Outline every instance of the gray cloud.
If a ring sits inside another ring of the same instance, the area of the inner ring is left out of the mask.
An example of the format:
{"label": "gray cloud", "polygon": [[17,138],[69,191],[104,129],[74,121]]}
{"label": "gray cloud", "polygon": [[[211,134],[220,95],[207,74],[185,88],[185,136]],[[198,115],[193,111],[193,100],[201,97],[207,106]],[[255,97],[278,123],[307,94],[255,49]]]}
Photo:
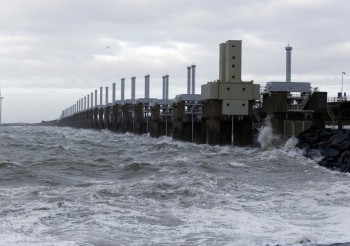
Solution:
{"label": "gray cloud", "polygon": [[[103,0],[99,1],[79,0],[69,1],[16,0],[3,3],[0,13],[0,86],[5,97],[3,117],[4,122],[25,121],[33,122],[57,118],[62,110],[100,86],[108,86],[124,77],[129,81],[132,76],[137,76],[138,97],[143,97],[143,82],[145,74],[151,74],[151,97],[161,97],[161,76],[170,73],[170,96],[186,92],[186,66],[194,62],[197,66],[197,87],[209,81],[218,79],[218,44],[229,39],[243,39],[243,79],[255,81],[263,85],[270,80],[285,80],[285,53],[284,48],[288,42],[293,46],[292,81],[310,81],[316,87],[329,92],[329,96],[335,96],[340,87],[342,70],[346,72],[350,63],[350,42],[348,31],[350,2],[338,0],[250,0],[246,1],[230,0],[213,1],[209,0],[178,1],[164,0]],[[350,90],[347,74],[344,79],[344,90]],[[30,112],[38,105],[42,105],[40,110]],[[19,106],[24,110],[21,114],[18,110]],[[107,45],[112,47],[106,50]]]}

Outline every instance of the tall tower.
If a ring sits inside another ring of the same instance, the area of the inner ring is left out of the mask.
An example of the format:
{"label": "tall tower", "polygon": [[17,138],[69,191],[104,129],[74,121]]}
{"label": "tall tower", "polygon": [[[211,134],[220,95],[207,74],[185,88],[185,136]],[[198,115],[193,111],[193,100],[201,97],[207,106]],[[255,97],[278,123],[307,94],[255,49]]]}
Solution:
{"label": "tall tower", "polygon": [[146,75],[145,78],[145,98],[148,99],[149,99],[149,93],[150,87],[149,89],[150,85],[150,75]]}
{"label": "tall tower", "polygon": [[1,95],[1,88],[0,91],[0,126],[2,122],[2,117],[1,119],[2,113],[2,101],[3,97]]}
{"label": "tall tower", "polygon": [[195,71],[196,65],[194,64],[191,65],[192,71],[192,94],[195,94]]}
{"label": "tall tower", "polygon": [[136,77],[132,77],[131,80],[131,99],[134,100],[135,100],[136,83]]}
{"label": "tall tower", "polygon": [[292,47],[288,44],[289,45],[285,47],[286,53],[286,82],[291,82],[291,57]]}
{"label": "tall tower", "polygon": [[187,94],[191,94],[191,66],[188,66],[187,69]]}

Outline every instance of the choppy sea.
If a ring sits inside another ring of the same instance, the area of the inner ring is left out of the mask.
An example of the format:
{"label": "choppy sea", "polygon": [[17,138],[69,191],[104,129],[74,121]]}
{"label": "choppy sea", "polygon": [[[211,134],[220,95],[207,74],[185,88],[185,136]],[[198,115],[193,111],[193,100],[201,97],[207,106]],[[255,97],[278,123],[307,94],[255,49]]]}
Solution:
{"label": "choppy sea", "polygon": [[350,175],[329,170],[317,165],[317,160],[306,159],[299,150],[294,147],[296,140],[292,139],[278,146],[269,145],[271,137],[267,132],[259,138],[264,142],[263,148],[243,148],[228,146],[209,146],[175,141],[168,137],[154,139],[146,135],[118,134],[107,131],[100,131],[52,127],[0,126],[0,245],[59,245],[63,246],[120,245],[259,245],[266,246],[289,245],[325,245],[350,242]]}

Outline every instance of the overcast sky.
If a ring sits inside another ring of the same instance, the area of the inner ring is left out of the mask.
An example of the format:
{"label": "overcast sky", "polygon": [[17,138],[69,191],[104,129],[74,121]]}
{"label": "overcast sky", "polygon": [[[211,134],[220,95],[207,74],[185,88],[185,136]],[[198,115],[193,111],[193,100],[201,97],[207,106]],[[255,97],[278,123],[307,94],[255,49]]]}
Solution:
{"label": "overcast sky", "polygon": [[161,98],[162,75],[166,74],[170,75],[169,96],[172,98],[187,91],[187,66],[195,62],[197,75],[196,91],[200,93],[200,85],[218,79],[219,63],[219,44],[230,39],[243,40],[242,76],[243,80],[252,80],[264,87],[267,81],[285,81],[285,47],[289,42],[292,47],[292,81],[307,81],[322,91],[327,91],[330,98],[341,90],[342,72],[347,72],[344,76],[344,91],[350,93],[350,1],[340,0],[184,0],[13,0],[0,0],[0,87],[4,97],[2,118],[3,123],[14,122],[36,122],[58,118],[63,110],[101,86],[111,86],[113,82],[117,83],[117,99],[120,98],[120,78],[126,77],[126,97],[130,99],[130,77],[136,76],[136,98],[144,97],[144,76],[150,73],[150,97]]}

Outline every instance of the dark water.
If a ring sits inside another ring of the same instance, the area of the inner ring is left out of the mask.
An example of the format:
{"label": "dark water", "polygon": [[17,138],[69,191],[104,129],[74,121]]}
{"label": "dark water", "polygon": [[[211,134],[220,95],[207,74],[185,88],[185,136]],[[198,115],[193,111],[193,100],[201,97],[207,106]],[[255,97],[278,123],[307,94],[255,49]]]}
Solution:
{"label": "dark water", "polygon": [[[129,134],[116,134],[106,131],[79,130],[67,128],[25,127],[0,127],[0,245],[196,245],[312,245],[350,242],[350,175],[333,172],[318,166],[315,161],[306,159],[293,146],[293,140],[279,148],[268,147],[261,149],[198,145],[173,141],[169,138],[153,139],[148,136],[136,136]],[[270,136],[265,132],[264,141],[268,143]]]}

